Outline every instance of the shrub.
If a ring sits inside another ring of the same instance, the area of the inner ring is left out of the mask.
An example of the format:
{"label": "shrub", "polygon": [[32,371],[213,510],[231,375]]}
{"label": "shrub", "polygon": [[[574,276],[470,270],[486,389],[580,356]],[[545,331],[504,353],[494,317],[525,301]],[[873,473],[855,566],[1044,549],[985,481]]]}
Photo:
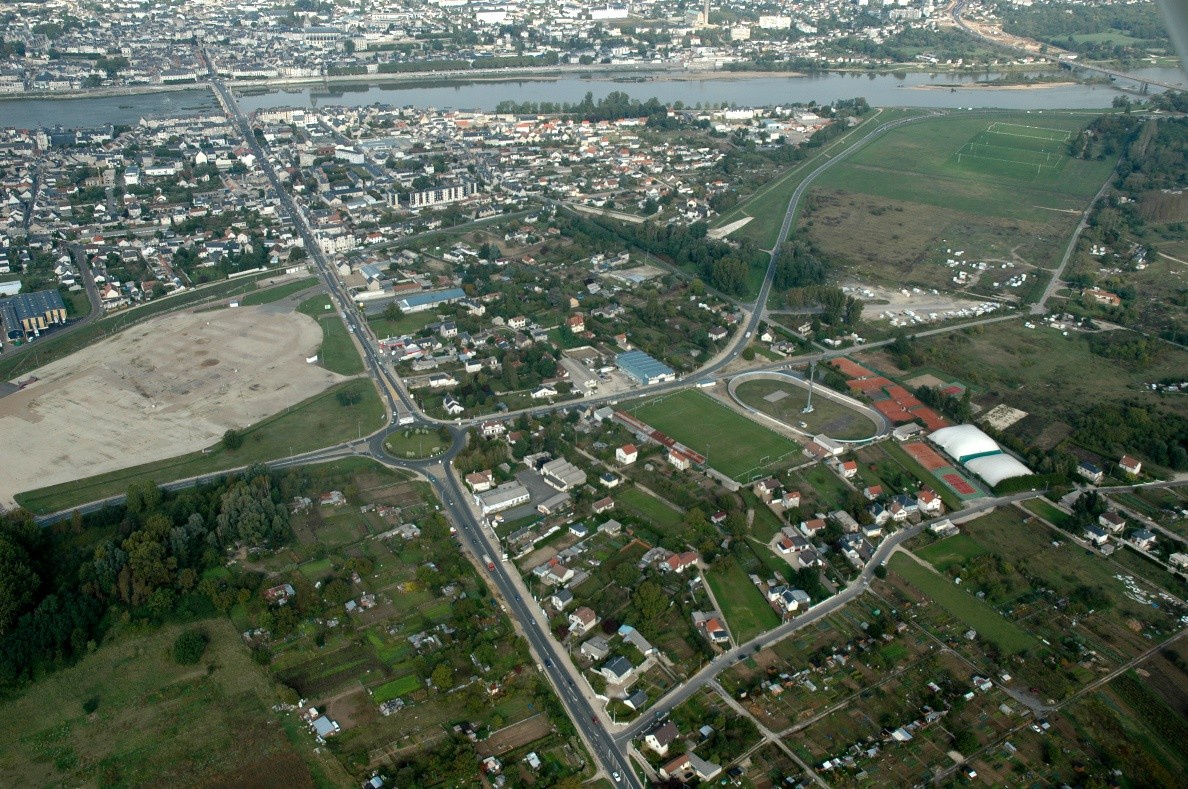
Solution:
{"label": "shrub", "polygon": [[175,662],[181,665],[193,665],[198,663],[202,658],[207,646],[209,639],[205,632],[199,629],[191,629],[184,632],[177,637],[173,647],[173,657]]}

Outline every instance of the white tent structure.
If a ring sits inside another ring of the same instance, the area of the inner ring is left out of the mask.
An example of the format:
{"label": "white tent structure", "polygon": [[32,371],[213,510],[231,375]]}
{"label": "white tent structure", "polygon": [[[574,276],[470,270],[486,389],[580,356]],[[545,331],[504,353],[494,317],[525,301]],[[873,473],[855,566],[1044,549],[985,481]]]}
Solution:
{"label": "white tent structure", "polygon": [[977,427],[966,424],[939,429],[930,434],[929,440],[936,444],[950,456],[961,463],[972,458],[1000,453],[1001,449],[995,441]]}
{"label": "white tent structure", "polygon": [[928,438],[952,458],[992,487],[1007,479],[1030,475],[1031,471],[1021,462],[1012,456],[1004,453],[999,445],[990,437],[974,425],[965,424],[940,429],[930,434]]}
{"label": "white tent structure", "polygon": [[1010,455],[1001,454],[979,457],[966,462],[964,466],[992,487],[996,486],[1005,479],[1030,475],[1032,472],[1022,463]]}

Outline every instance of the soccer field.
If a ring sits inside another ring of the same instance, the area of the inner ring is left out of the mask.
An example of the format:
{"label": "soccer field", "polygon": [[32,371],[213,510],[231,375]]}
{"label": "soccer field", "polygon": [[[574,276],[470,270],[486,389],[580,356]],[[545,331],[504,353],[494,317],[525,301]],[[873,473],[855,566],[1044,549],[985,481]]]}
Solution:
{"label": "soccer field", "polygon": [[765,469],[785,457],[801,451],[798,444],[748,419],[700,392],[686,390],[672,395],[642,400],[626,409],[636,417],[706,457],[708,465],[735,480],[744,481],[763,474]]}

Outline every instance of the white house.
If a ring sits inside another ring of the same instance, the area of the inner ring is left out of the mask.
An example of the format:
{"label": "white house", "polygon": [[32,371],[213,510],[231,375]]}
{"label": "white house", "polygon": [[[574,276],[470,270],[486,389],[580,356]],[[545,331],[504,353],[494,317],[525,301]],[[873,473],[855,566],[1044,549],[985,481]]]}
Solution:
{"label": "white house", "polygon": [[627,465],[636,462],[638,455],[638,451],[634,444],[627,444],[616,448],[616,461],[622,465]]}

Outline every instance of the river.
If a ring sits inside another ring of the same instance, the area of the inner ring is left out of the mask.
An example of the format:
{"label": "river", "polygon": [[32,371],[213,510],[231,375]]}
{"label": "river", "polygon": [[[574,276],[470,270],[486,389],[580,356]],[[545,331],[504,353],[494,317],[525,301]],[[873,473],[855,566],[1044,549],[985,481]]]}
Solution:
{"label": "river", "polygon": [[[713,77],[646,75],[635,81],[613,76],[472,80],[423,77],[394,82],[300,86],[265,90],[244,89],[238,98],[244,111],[278,107],[358,106],[376,103],[404,106],[492,110],[500,101],[531,102],[578,102],[589,91],[596,100],[618,90],[641,100],[655,97],[664,103],[683,101],[686,105],[731,103],[740,107],[814,102],[823,103],[862,96],[872,105],[947,108],[977,107],[1028,110],[1057,109],[1100,109],[1109,107],[1123,84],[1072,84],[1010,89],[948,86],[995,78],[998,74],[959,75],[946,73],[866,74],[830,73],[801,76],[723,76]],[[19,128],[95,126],[112,123],[132,124],[144,116],[196,114],[217,108],[210,91],[200,88],[186,91],[69,99],[16,99],[0,102],[0,125]],[[1151,79],[1172,84],[1188,82],[1178,69],[1152,68],[1131,71],[1137,79]]]}

